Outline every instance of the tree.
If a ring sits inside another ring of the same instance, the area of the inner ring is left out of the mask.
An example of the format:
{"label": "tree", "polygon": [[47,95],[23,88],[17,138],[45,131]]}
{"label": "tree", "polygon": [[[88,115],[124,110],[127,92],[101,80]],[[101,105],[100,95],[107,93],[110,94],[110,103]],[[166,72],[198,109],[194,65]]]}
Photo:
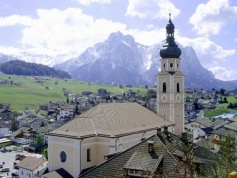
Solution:
{"label": "tree", "polygon": [[218,157],[217,164],[216,173],[217,171],[217,177],[220,178],[226,178],[230,172],[235,171],[237,170],[237,157],[236,152],[237,154],[236,147],[235,139],[232,138],[229,133],[224,142],[219,153],[220,156]]}
{"label": "tree", "polygon": [[[214,178],[212,177],[219,178],[227,178],[229,174],[230,173],[237,170],[237,155],[236,144],[235,139],[230,136],[230,132],[222,144],[221,148],[217,155],[216,161],[216,165],[215,168],[214,166],[215,171],[211,171],[211,169],[205,169],[201,168],[201,172],[202,172],[205,178]],[[212,168],[213,168],[213,167],[209,167]]]}
{"label": "tree", "polygon": [[42,154],[46,157],[44,158],[48,159],[48,149],[46,148],[45,147],[42,151]]}
{"label": "tree", "polygon": [[220,94],[224,96],[225,92],[225,89],[221,88],[219,92]]}
{"label": "tree", "polygon": [[36,137],[36,148],[39,152],[41,150],[44,144],[44,140],[42,136],[38,134]]}
{"label": "tree", "polygon": [[224,97],[224,103],[228,103],[227,99],[228,98]]}
{"label": "tree", "polygon": [[234,105],[230,102],[228,106],[226,107],[229,108],[233,109],[234,107]]}

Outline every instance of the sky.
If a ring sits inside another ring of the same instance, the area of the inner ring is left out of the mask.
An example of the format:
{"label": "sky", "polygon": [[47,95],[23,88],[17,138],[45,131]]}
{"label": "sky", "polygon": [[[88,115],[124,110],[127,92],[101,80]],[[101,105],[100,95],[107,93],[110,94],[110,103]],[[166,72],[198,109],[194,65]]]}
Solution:
{"label": "sky", "polygon": [[175,38],[178,43],[184,46],[192,46],[196,52],[201,64],[206,68],[213,72],[216,78],[223,80],[237,80],[237,0],[221,0],[0,0],[0,53],[7,54],[20,54],[24,53],[37,54],[46,54],[52,56],[59,54],[69,54],[80,53],[97,43],[105,41],[112,32],[119,32],[132,35],[137,43],[150,46],[158,43],[166,38],[165,29],[169,16],[170,11],[172,20],[175,26]]}

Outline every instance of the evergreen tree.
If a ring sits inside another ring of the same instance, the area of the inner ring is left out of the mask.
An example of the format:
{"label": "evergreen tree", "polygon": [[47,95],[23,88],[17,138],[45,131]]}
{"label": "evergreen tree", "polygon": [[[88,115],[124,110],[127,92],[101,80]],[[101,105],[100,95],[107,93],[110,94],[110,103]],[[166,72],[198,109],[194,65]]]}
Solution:
{"label": "evergreen tree", "polygon": [[44,139],[41,135],[37,135],[36,138],[36,148],[39,152],[41,150],[44,144]]}

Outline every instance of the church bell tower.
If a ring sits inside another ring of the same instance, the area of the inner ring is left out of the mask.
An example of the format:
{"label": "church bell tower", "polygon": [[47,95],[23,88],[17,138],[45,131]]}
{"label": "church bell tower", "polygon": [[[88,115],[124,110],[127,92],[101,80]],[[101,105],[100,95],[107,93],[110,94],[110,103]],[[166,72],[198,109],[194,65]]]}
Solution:
{"label": "church bell tower", "polygon": [[176,125],[171,130],[174,134],[179,135],[184,131],[184,76],[180,68],[180,59],[181,51],[177,44],[175,43],[174,32],[175,27],[171,20],[171,14],[169,14],[169,19],[168,23],[166,27],[166,42],[160,51],[160,71],[158,75],[157,82],[157,114],[166,119],[174,123]]}

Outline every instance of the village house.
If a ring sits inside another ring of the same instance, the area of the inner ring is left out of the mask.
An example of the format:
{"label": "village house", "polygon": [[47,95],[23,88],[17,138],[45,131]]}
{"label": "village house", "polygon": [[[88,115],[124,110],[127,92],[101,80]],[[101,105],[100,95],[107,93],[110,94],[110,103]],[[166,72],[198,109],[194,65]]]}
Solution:
{"label": "village house", "polygon": [[42,122],[45,126],[47,123],[47,121],[39,116],[35,114],[27,114],[29,115],[25,115],[17,117],[18,124],[19,128],[23,127],[34,128],[40,127],[42,124]]}
{"label": "village house", "polygon": [[19,178],[34,178],[40,176],[45,173],[45,172],[47,168],[48,161],[43,157],[39,158],[30,156],[25,157],[22,161],[17,164],[17,167],[19,167]]}
{"label": "village house", "polygon": [[10,132],[9,133],[9,128],[7,124],[6,125],[4,121],[0,119],[0,138],[1,138],[8,135]]}
{"label": "village house", "polygon": [[236,135],[237,135],[236,131],[229,130],[225,128],[223,128],[213,131],[213,138],[212,142],[214,145],[214,149],[216,152],[220,151],[220,149],[225,141],[227,137],[229,137],[234,140],[236,140]]}
{"label": "village house", "polygon": [[64,105],[60,104],[62,105],[57,105],[59,106],[55,108],[55,112],[57,120],[59,120],[65,118],[69,118],[69,120],[73,118],[75,114],[75,105],[73,104],[62,104]]}
{"label": "village house", "polygon": [[216,130],[222,127],[226,124],[230,122],[231,121],[219,119],[213,119],[205,118],[207,119],[195,120],[193,121],[185,124],[185,129],[188,134],[188,136],[189,140],[195,143],[196,142],[203,138],[204,138],[210,135],[213,130]]}
{"label": "village house", "polygon": [[9,119],[12,118],[13,114],[10,109],[4,108],[2,109],[0,109],[0,118],[6,121],[7,121],[11,120]]}

